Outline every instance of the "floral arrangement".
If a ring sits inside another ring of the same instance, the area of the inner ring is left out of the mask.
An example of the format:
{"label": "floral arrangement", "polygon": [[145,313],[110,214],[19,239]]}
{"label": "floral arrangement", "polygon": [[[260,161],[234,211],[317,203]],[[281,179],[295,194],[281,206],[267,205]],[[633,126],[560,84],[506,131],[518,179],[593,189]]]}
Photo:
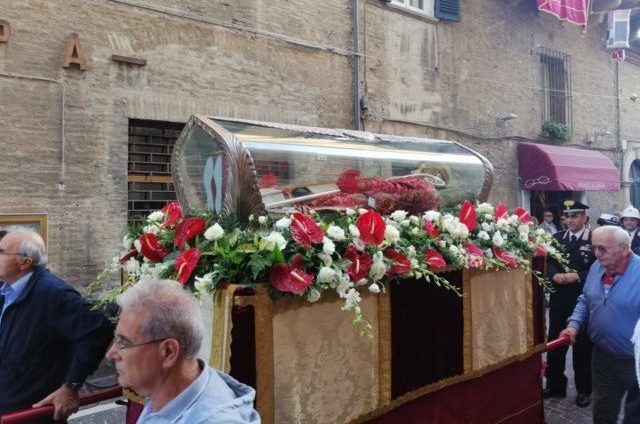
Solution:
{"label": "floral arrangement", "polygon": [[170,203],[131,228],[123,240],[124,251],[98,278],[92,286],[100,285],[113,271],[122,270],[128,275],[126,282],[105,293],[102,298],[104,304],[113,301],[117,295],[143,277],[174,278],[197,295],[211,292],[231,282],[248,286],[266,285],[274,297],[286,294],[301,296],[310,302],[318,301],[327,291],[335,291],[344,302],[343,309],[354,312],[354,322],[368,335],[371,328],[361,315],[359,289],[380,294],[390,279],[407,277],[426,280],[459,294],[458,290],[437,273],[445,268],[504,269],[522,267],[530,272],[529,259],[535,255],[550,255],[566,267],[567,261],[552,236],[533,224],[527,212],[520,208],[510,215],[503,203],[495,207],[486,203],[475,205],[467,201],[450,213],[429,210],[421,215],[411,215],[403,210],[396,210],[388,215],[365,209],[346,209],[346,213],[327,212],[307,214],[295,212],[285,216],[252,216],[248,225],[242,226],[232,218],[221,219],[208,211],[193,211],[186,217],[177,202]]}

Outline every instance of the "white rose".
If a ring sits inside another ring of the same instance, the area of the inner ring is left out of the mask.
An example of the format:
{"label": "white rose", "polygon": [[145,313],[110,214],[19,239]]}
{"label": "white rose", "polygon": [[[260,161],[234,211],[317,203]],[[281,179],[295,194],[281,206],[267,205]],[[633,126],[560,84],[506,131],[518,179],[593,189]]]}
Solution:
{"label": "white rose", "polygon": [[129,236],[127,233],[123,238],[122,241],[122,245],[125,250],[131,250],[133,245],[133,241]]}
{"label": "white rose", "polygon": [[385,227],[384,238],[386,238],[384,239],[390,243],[396,243],[400,238],[400,232],[394,227],[390,225],[389,225]]}
{"label": "white rose", "polygon": [[320,299],[321,295],[319,291],[315,289],[310,289],[306,296],[307,301],[312,302],[310,303],[316,302]]}
{"label": "white rose", "polygon": [[149,214],[147,218],[149,222],[159,222],[164,220],[164,213],[161,211],[155,211],[150,214]]}
{"label": "white rose", "polygon": [[154,224],[151,224],[144,227],[143,230],[144,233],[151,233],[155,235],[157,235],[160,230],[160,228],[159,226]]}
{"label": "white rose", "polygon": [[291,219],[285,217],[280,219],[275,223],[275,227],[279,229],[285,229],[290,227],[291,223]]}
{"label": "white rose", "polygon": [[323,252],[327,255],[332,255],[335,251],[335,245],[332,240],[327,237],[323,237]]}
{"label": "white rose", "polygon": [[319,271],[317,277],[317,281],[320,283],[331,283],[335,281],[337,276],[336,272],[332,269],[328,267],[322,267]]}
{"label": "white rose", "polygon": [[332,224],[328,227],[327,232],[327,236],[336,241],[341,241],[346,239],[345,233],[343,229],[339,227]]}
{"label": "white rose", "polygon": [[349,231],[351,235],[355,237],[359,237],[360,236],[360,232],[358,228],[355,225],[351,224],[349,226]]}
{"label": "white rose", "polygon": [[504,239],[501,234],[500,231],[497,231],[493,236],[492,241],[495,246],[500,247],[504,244]]}
{"label": "white rose", "polygon": [[386,273],[386,267],[383,261],[374,261],[371,266],[369,273],[369,275],[372,279],[377,281],[378,280],[382,279]]}
{"label": "white rose", "polygon": [[483,222],[481,225],[482,230],[483,230],[488,232],[493,230],[493,224],[487,223],[488,222]]}
{"label": "white rose", "polygon": [[369,293],[370,292],[375,294],[379,294],[381,290],[377,283],[374,283],[368,286]]}
{"label": "white rose", "polygon": [[406,219],[407,215],[407,212],[403,210],[396,210],[390,215],[391,219],[392,219],[397,222],[400,222]]}
{"label": "white rose", "polygon": [[221,238],[224,234],[224,229],[217,223],[215,223],[215,224],[211,226],[205,231],[204,235],[205,239],[212,241],[213,240],[217,240]]}
{"label": "white rose", "polygon": [[426,212],[425,211],[424,218],[427,220],[431,221],[435,220],[439,218],[441,214],[439,212],[432,210],[430,210]]}
{"label": "white rose", "polygon": [[259,243],[259,250],[266,250],[273,251],[277,245],[280,250],[284,250],[287,244],[286,240],[282,234],[276,231],[272,231],[268,236],[261,239]]}

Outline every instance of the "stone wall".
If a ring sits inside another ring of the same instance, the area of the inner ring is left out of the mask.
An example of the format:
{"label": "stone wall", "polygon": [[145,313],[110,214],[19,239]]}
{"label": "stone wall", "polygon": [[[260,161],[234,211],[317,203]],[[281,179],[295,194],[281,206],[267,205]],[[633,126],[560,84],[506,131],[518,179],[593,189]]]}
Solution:
{"label": "stone wall", "polygon": [[[336,0],[292,0],[276,3],[266,0],[146,0],[63,0],[35,1],[4,0],[0,16],[12,24],[12,38],[0,47],[0,137],[4,165],[0,170],[0,212],[48,212],[50,259],[55,270],[76,285],[85,285],[118,250],[126,225],[128,119],[185,122],[192,113],[318,126],[353,127],[351,2]],[[620,93],[638,91],[640,67],[625,63],[616,68],[603,46],[604,28],[596,24],[586,31],[536,11],[534,2],[498,0],[462,1],[462,22],[441,22],[392,9],[379,0],[360,0],[361,92],[369,105],[362,126],[369,131],[457,140],[481,152],[492,161],[497,176],[489,200],[515,206],[519,203],[516,155],[517,141],[538,137],[542,126],[538,45],[571,54],[573,99],[574,145],[603,149],[621,167],[617,133],[637,140],[639,104],[621,94],[619,126],[615,82],[617,74]],[[62,67],[65,41],[72,32],[78,33],[87,61],[87,71]],[[598,193],[588,196],[606,211],[624,203],[621,193]],[[146,59],[146,66],[134,66],[111,61],[112,54]],[[594,140],[589,138],[595,125],[608,129],[613,134]],[[502,123],[495,120],[501,112],[516,112],[518,119]]]}

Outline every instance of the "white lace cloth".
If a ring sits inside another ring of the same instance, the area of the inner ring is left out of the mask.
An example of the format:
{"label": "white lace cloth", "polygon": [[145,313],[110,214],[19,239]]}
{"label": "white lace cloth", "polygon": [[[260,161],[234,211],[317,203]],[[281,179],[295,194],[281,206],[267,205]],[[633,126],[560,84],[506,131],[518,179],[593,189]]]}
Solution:
{"label": "white lace cloth", "polygon": [[634,333],[631,339],[634,344],[635,362],[636,372],[636,376],[638,380],[638,384],[640,385],[640,319],[635,326]]}

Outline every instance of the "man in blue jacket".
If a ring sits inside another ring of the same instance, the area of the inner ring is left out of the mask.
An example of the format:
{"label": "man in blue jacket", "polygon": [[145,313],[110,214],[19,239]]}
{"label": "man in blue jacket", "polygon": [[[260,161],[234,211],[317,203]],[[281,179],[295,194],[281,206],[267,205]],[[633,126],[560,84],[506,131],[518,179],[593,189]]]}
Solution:
{"label": "man in blue jacket", "polygon": [[207,365],[197,357],[203,337],[204,327],[200,309],[194,297],[175,281],[146,279],[137,283],[117,299],[121,309],[114,341],[106,356],[115,363],[119,385],[132,389],[147,399],[138,423],[207,424],[219,423],[232,424],[260,424],[260,418],[253,406],[255,391],[250,387],[239,382],[232,377]]}
{"label": "man in blue jacket", "polygon": [[[79,408],[78,390],[88,375],[96,369],[112,337],[113,326],[100,312],[91,310],[91,306],[70,286],[47,270],[47,259],[44,241],[38,234],[27,229],[15,229],[9,231],[0,241],[0,346],[0,415],[27,408],[48,405],[54,405],[54,420],[63,420]],[[47,419],[37,422],[51,422]]]}
{"label": "man in blue jacket", "polygon": [[573,342],[580,331],[586,331],[594,345],[592,360],[593,398],[593,423],[616,423],[622,398],[626,394],[623,424],[640,423],[640,396],[638,384],[635,377],[634,349],[631,340],[636,322],[640,317],[640,257],[630,252],[630,238],[625,230],[616,226],[604,226],[592,231],[592,244],[597,260],[591,267],[582,293],[572,315],[568,320],[568,327],[559,334],[569,336]]}

